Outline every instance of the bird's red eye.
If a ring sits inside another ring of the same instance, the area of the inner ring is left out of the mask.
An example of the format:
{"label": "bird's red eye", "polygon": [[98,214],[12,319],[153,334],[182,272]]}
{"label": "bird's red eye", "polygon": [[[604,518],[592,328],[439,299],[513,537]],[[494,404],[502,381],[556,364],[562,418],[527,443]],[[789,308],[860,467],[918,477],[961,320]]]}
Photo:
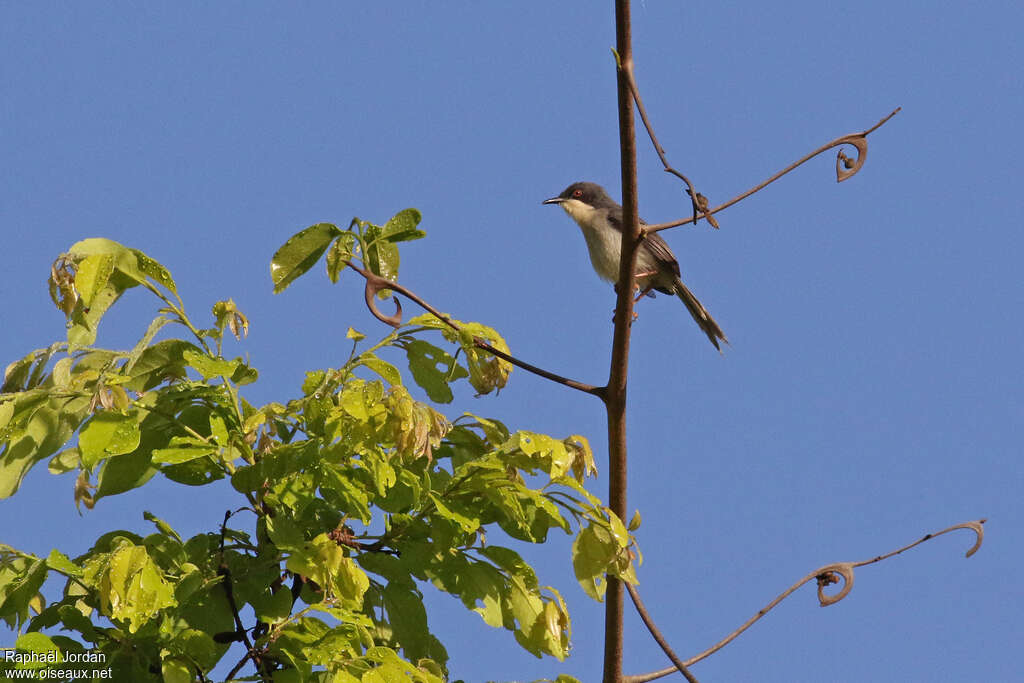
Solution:
{"label": "bird's red eye", "polygon": [[582,195],[582,190],[578,189],[577,189],[573,191],[572,196],[576,198],[581,197]]}

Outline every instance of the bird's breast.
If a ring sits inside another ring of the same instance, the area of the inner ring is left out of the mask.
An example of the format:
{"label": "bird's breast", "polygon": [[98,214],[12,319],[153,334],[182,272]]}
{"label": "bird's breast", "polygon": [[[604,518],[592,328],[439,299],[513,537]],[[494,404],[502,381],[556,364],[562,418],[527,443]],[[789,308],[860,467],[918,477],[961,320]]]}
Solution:
{"label": "bird's breast", "polygon": [[613,282],[618,281],[621,246],[621,233],[614,230],[596,230],[580,226],[588,248],[589,255],[593,267],[601,279]]}

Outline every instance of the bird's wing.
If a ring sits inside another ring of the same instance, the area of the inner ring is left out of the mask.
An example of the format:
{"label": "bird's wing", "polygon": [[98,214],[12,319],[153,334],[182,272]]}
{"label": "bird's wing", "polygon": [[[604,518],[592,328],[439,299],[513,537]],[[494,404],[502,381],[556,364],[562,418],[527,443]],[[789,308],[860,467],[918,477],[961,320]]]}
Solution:
{"label": "bird's wing", "polygon": [[[656,233],[648,233],[641,244],[641,248],[646,248],[656,261],[671,269],[677,278],[681,275],[678,263],[671,249],[662,237]],[[609,212],[609,222],[615,230],[622,233],[623,213],[621,207],[617,207]],[[640,219],[641,226],[646,225],[645,221]]]}
{"label": "bird's wing", "polygon": [[673,253],[664,239],[660,237],[657,233],[651,233],[646,235],[641,247],[646,247],[659,263],[663,263],[672,270],[677,278],[681,276],[679,265]]}

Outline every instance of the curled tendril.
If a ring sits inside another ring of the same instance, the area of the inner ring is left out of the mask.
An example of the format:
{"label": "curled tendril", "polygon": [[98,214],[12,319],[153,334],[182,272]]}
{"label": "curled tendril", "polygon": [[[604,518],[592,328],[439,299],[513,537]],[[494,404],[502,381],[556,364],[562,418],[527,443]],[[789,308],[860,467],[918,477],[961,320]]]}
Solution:
{"label": "curled tendril", "polygon": [[[436,309],[412,291],[396,282],[392,282],[361,267],[350,261],[344,261],[347,265],[364,277],[366,281],[365,290],[365,301],[372,314],[379,320],[395,328],[400,327],[402,320],[402,309],[400,301],[395,296],[396,312],[393,316],[384,315],[377,307],[375,296],[380,291],[391,291],[406,297],[433,315],[453,330],[461,332],[462,328],[447,316]],[[587,384],[561,376],[520,360],[496,348],[484,339],[473,337],[473,346],[489,353],[529,372],[580,391],[604,398],[604,388]]]}
{"label": "curled tendril", "polygon": [[[724,203],[703,212],[705,216],[711,216],[741,201],[762,189],[811,159],[828,150],[848,144],[857,148],[857,156],[853,159],[840,149],[836,160],[837,182],[841,182],[856,174],[865,163],[867,154],[867,136],[884,124],[902,110],[898,107],[870,128],[862,132],[845,135],[825,144],[801,158],[757,185]],[[645,230],[650,233],[694,222],[693,217],[669,222],[644,226]]]}
{"label": "curled tendril", "polygon": [[851,177],[859,171],[866,161],[867,151],[867,139],[861,135],[852,135],[842,139],[836,144],[849,144],[855,146],[858,152],[856,158],[852,159],[848,157],[843,149],[840,149],[837,155],[836,166],[837,182],[841,182]]}
{"label": "curled tendril", "polygon": [[[838,563],[822,568],[821,572],[815,576],[818,585],[817,590],[819,602],[822,607],[834,604],[843,599],[852,590],[854,579],[854,563]],[[830,596],[824,593],[824,587],[841,581],[836,574],[842,577],[843,586],[839,593]]]}
{"label": "curled tendril", "polygon": [[[725,638],[706,650],[684,661],[683,664],[688,667],[710,656],[731,642],[791,594],[808,582],[816,579],[819,604],[824,607],[832,605],[843,599],[851,592],[854,581],[854,569],[879,562],[904,552],[935,537],[961,529],[970,529],[976,533],[976,542],[966,553],[966,557],[970,557],[980,549],[983,541],[985,519],[966,522],[952,526],[938,532],[928,534],[914,542],[886,554],[862,561],[833,563],[815,570],[792,585]],[[662,670],[625,677],[626,683],[642,683],[666,676],[677,671],[677,667],[673,666]],[[841,581],[843,585],[839,592],[830,596],[824,593],[824,588]]]}
{"label": "curled tendril", "polygon": [[378,320],[395,328],[401,327],[403,315],[401,303],[397,297],[393,297],[396,307],[395,314],[388,316],[382,313],[377,306],[376,294],[381,291],[393,291],[393,283],[372,273],[364,272],[363,274],[366,279],[365,290],[365,301],[370,311]]}
{"label": "curled tendril", "polygon": [[[984,536],[984,530],[983,526],[985,519],[958,524],[932,534],[928,534],[917,541],[892,552],[865,561],[837,563],[820,568],[814,577],[818,582],[818,595],[821,606],[828,606],[836,603],[843,599],[852,590],[854,579],[854,569],[884,560],[910,549],[917,545],[940,535],[960,529],[969,529],[974,531],[976,535],[976,542],[966,553],[965,557],[970,557],[981,547]],[[843,581],[843,586],[839,593],[831,596],[825,595],[823,590],[825,586],[839,582],[837,574],[841,576]]]}
{"label": "curled tendril", "polygon": [[[914,542],[889,553],[865,561],[838,563],[824,567],[816,572],[815,576],[818,580],[818,595],[821,606],[826,606],[834,604],[844,598],[852,589],[854,578],[854,569],[881,561],[902,553],[924,542],[941,535],[960,529],[970,529],[976,533],[976,542],[966,553],[965,557],[970,557],[981,547],[984,536],[984,527],[985,519],[967,522],[952,526],[936,533],[928,534]],[[837,595],[829,596],[824,595],[823,590],[824,586],[838,582],[836,574],[842,575],[844,583],[843,587]]]}
{"label": "curled tendril", "polygon": [[969,558],[979,550],[983,542],[984,534],[984,529],[983,525],[986,520],[982,520],[967,522],[950,528],[946,531],[950,531],[962,528],[968,528],[976,532],[976,543],[965,553],[965,557]]}

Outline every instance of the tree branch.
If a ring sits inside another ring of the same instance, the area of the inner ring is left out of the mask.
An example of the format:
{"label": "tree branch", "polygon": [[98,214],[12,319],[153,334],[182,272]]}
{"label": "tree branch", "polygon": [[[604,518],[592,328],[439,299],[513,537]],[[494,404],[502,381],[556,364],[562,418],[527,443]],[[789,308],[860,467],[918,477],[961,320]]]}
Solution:
{"label": "tree branch", "polygon": [[[873,564],[902,553],[935,537],[960,529],[970,529],[976,533],[976,543],[966,552],[966,557],[970,557],[980,548],[983,541],[985,519],[955,525],[938,532],[927,534],[916,541],[888,553],[865,561],[835,563],[821,567],[806,575],[791,586],[725,638],[703,652],[683,662],[684,666],[691,666],[715,653],[736,638],[796,590],[811,580],[817,580],[819,604],[823,607],[837,603],[849,594],[853,586],[855,568]],[[653,672],[625,677],[623,683],[645,683],[668,675],[678,670],[674,666]],[[824,587],[839,582],[841,577],[843,586],[839,593],[830,596],[824,595]]]}
{"label": "tree branch", "polygon": [[[706,211],[705,215],[715,214],[735,204],[765,187],[814,157],[831,148],[845,144],[851,144],[857,148],[858,154],[854,160],[849,157],[841,149],[837,156],[837,182],[842,182],[857,173],[866,161],[867,147],[866,136],[880,127],[900,111],[902,107],[898,107],[870,128],[862,132],[845,135],[823,145],[749,190],[714,208]],[[695,222],[692,217],[669,222],[645,226],[645,232],[650,233]]]}
{"label": "tree branch", "polygon": [[632,584],[626,583],[626,588],[639,615],[647,627],[652,636],[675,666],[673,670],[678,670],[691,683],[698,683],[697,680],[671,648],[661,632],[654,623],[641,599],[637,590]]}
{"label": "tree branch", "polygon": [[[395,299],[396,313],[388,317],[377,308],[375,296],[378,292],[388,290],[402,294],[436,317],[453,330],[461,332],[461,328],[447,316],[436,309],[406,287],[377,275],[356,265],[350,261],[346,261],[347,265],[364,277],[366,281],[365,298],[368,308],[377,319],[396,328],[402,324],[402,309],[399,300]],[[561,376],[520,360],[496,348],[485,340],[474,336],[473,341],[474,346],[527,371],[559,384],[602,398],[605,392],[605,387],[597,387]]]}
{"label": "tree branch", "polygon": [[219,550],[219,561],[216,573],[222,578],[222,584],[233,618],[236,630],[233,635],[235,640],[242,640],[246,648],[246,653],[229,673],[227,679],[231,680],[241,669],[248,660],[252,660],[262,681],[267,679],[260,663],[259,652],[255,649],[241,620],[239,610],[234,597],[231,573],[224,558],[224,548],[226,532],[226,525],[233,513],[228,509],[221,525],[221,534]]}
{"label": "tree branch", "polygon": [[[609,463],[609,508],[621,519],[626,519],[627,468],[626,408],[628,365],[637,251],[641,236],[638,212],[635,125],[633,115],[633,102],[626,74],[632,69],[631,12],[629,0],[615,0],[618,114],[620,151],[621,191],[623,203],[623,218],[617,296],[609,377],[604,397],[607,419]],[[622,678],[624,596],[622,580],[608,574],[606,594],[603,683],[619,683]]]}

